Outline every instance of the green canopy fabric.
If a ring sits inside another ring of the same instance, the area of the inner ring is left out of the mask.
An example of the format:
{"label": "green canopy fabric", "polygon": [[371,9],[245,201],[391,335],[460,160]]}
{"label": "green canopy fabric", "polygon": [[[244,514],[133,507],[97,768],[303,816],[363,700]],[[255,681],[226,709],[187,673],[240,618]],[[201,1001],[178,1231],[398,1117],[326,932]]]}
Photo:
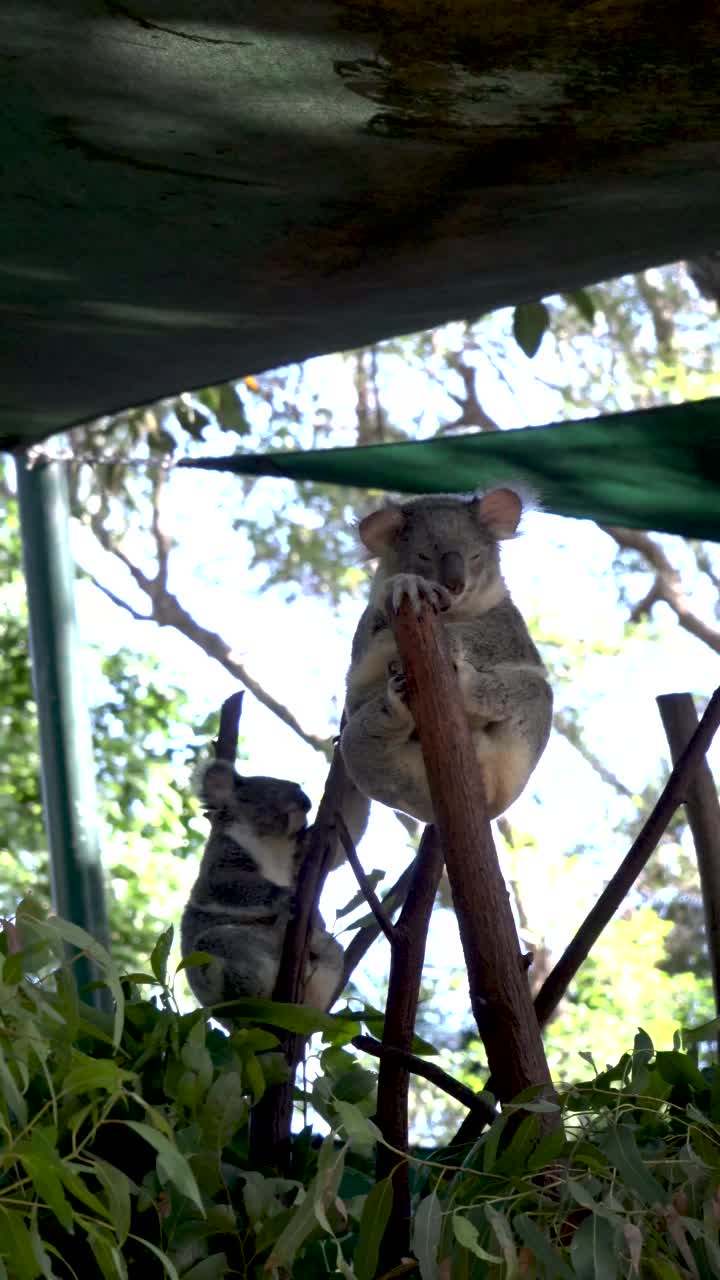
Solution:
{"label": "green canopy fabric", "polygon": [[460,492],[514,480],[534,487],[545,510],[561,515],[720,541],[720,397],[680,405],[535,428],[463,435],[408,443],[311,451],[292,451],[185,460],[179,465],[234,472],[241,475],[274,476],[405,493]]}

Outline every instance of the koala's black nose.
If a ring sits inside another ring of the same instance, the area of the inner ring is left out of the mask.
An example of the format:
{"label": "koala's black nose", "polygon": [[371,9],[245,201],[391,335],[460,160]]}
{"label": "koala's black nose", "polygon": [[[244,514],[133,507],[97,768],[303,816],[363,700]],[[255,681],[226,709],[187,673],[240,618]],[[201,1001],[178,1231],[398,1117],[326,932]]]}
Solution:
{"label": "koala's black nose", "polygon": [[461,594],[465,586],[465,570],[463,558],[458,552],[451,551],[442,555],[440,565],[440,579],[442,584],[454,594]]}

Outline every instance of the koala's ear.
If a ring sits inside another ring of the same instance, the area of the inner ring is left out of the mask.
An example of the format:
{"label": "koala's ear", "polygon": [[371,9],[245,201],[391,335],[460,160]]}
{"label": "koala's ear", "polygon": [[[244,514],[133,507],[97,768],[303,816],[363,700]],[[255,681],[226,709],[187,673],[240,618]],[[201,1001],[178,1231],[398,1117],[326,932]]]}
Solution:
{"label": "koala's ear", "polygon": [[202,776],[200,789],[201,799],[208,809],[217,809],[225,807],[231,802],[236,792],[236,784],[239,779],[232,764],[227,761],[215,761],[207,766]]}
{"label": "koala's ear", "polygon": [[374,555],[381,554],[392,541],[404,524],[404,515],[400,508],[393,503],[370,514],[361,521],[358,527],[358,532],[361,540],[367,549]]}
{"label": "koala's ear", "polygon": [[496,539],[500,540],[512,537],[515,533],[522,514],[522,501],[518,494],[509,488],[499,488],[473,499],[472,506],[477,517],[489,530]]}

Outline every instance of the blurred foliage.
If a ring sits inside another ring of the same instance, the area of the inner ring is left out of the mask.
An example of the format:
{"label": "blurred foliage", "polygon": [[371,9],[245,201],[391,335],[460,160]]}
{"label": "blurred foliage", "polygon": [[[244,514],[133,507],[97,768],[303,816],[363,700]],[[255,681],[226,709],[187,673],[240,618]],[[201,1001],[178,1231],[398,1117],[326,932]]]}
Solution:
{"label": "blurred foliage", "polygon": [[[186,694],[165,684],[158,661],[124,649],[105,655],[88,651],[86,660],[95,662],[104,677],[105,697],[91,708],[98,800],[100,841],[107,880],[111,934],[116,961],[133,969],[150,947],[158,929],[179,915],[188,879],[180,859],[200,849],[207,833],[190,785],[193,762],[214,731],[215,723],[192,728],[188,718]],[[47,849],[43,821],[35,702],[32,691],[26,611],[17,516],[12,499],[6,499],[0,535],[0,645],[4,657],[0,669],[0,727],[5,745],[0,762],[0,915],[12,915],[18,900],[30,891],[41,906],[48,904],[50,892]]]}
{"label": "blurred foliage", "polygon": [[[66,1280],[95,1276],[108,1280],[167,1275],[172,1280],[298,1278],[341,1274],[348,1280],[373,1280],[393,1195],[390,1181],[374,1182],[376,1074],[358,1062],[349,1042],[365,1023],[364,1010],[330,1016],[288,1005],[236,1001],[233,1033],[208,1028],[204,1012],[179,1013],[167,964],[172,932],[160,935],[143,970],[126,977],[108,954],[81,931],[25,902],[0,935],[0,988],[4,1013],[0,1030],[0,1277],[4,1280]],[[593,1075],[560,1091],[556,1101],[540,1099],[533,1089],[504,1110],[476,1142],[410,1154],[413,1254],[401,1271],[420,1280],[594,1280],[638,1276],[642,1280],[709,1280],[720,1273],[720,1072],[699,1066],[695,1046],[716,1027],[674,1034],[671,1047],[657,1049],[644,1029],[636,1034],[633,1051],[599,1072],[588,1053]],[[322,1032],[321,1074],[303,1096],[328,1127],[322,1139],[307,1126],[294,1137],[289,1177],[250,1163],[248,1133],[251,1107],[284,1072],[270,1026]],[[64,949],[69,942],[94,956],[113,1001],[114,1012],[100,1012],[79,997]]]}

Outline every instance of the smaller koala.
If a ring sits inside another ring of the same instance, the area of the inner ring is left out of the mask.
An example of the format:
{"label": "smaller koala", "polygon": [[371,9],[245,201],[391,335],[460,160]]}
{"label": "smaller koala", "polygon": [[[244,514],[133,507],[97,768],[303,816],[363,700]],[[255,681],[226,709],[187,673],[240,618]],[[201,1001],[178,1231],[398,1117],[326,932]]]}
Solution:
{"label": "smaller koala", "polygon": [[[200,791],[212,827],[201,865],[181,920],[181,950],[184,957],[195,951],[205,951],[213,957],[211,963],[186,969],[191,990],[203,1006],[239,998],[271,999],[278,972],[286,928],[292,912],[294,892],[310,800],[296,783],[262,776],[242,777],[228,761],[216,761],[204,768]],[[343,952],[317,915],[312,935],[304,1001],[315,1008],[326,1009],[342,972]]]}

